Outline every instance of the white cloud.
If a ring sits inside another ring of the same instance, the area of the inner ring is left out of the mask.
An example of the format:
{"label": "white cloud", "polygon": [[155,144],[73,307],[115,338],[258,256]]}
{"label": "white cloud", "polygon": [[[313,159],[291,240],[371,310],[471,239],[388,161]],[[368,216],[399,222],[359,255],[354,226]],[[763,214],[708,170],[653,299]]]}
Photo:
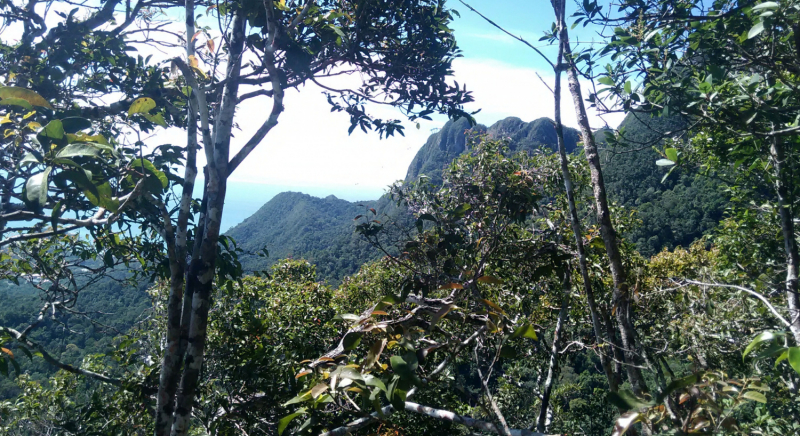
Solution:
{"label": "white cloud", "polygon": [[[348,136],[349,116],[343,113],[332,113],[321,88],[311,82],[298,90],[287,90],[284,102],[285,112],[279,117],[279,123],[232,176],[233,180],[272,185],[306,187],[329,187],[331,193],[353,190],[372,189],[379,191],[396,180],[404,178],[409,164],[434,129],[440,127],[447,120],[440,116],[431,121],[421,121],[419,130],[413,123],[406,123],[405,137],[397,135],[381,141],[374,132],[365,134],[358,129]],[[488,59],[461,59],[454,62],[455,79],[472,91],[476,101],[468,106],[469,110],[481,109],[476,120],[487,125],[512,115],[528,122],[541,117],[553,117],[553,96],[536,74],[537,72],[552,87],[553,73],[516,66]],[[232,155],[247,141],[266,118],[271,110],[271,99],[263,97],[244,102],[238,110],[236,121],[242,130],[234,132]],[[179,129],[160,130],[146,142],[150,145],[165,143],[185,144],[185,133]],[[577,127],[574,107],[566,86],[566,77],[563,77],[562,109],[564,124]],[[162,50],[137,44],[142,56],[154,54],[153,63],[180,54],[180,49]],[[322,82],[328,86],[343,87],[358,81],[359,77],[339,76]],[[384,107],[373,108],[373,113],[382,118],[403,118],[396,110]],[[606,124],[593,110],[588,110],[593,129]],[[620,115],[603,117],[609,125],[616,126],[622,120]],[[6,32],[4,40],[13,39],[16,35]],[[180,24],[176,22],[171,27],[179,33]],[[204,160],[201,152],[200,163]]]}
{"label": "white cloud", "polygon": [[[554,74],[550,71],[519,67],[493,60],[460,58],[454,63],[458,82],[467,84],[467,89],[472,91],[476,101],[471,106],[471,110],[482,109],[477,116],[479,122],[489,125],[497,120],[512,116],[520,118],[524,121],[530,121],[543,117],[554,118],[554,100],[551,92],[546,86],[554,87]],[[572,98],[567,87],[566,74],[562,74],[562,91],[561,100],[562,120],[565,125],[577,128],[577,119]],[[615,127],[621,122],[625,115],[617,114],[599,116],[595,109],[587,107],[590,124],[594,130],[607,125]],[[588,83],[582,83],[584,100],[588,95]],[[547,86],[541,80],[547,81]]]}
{"label": "white cloud", "polygon": [[[273,184],[304,186],[330,186],[333,192],[341,188],[369,187],[382,188],[396,180],[404,178],[408,166],[433,129],[440,127],[446,120],[441,116],[430,122],[422,122],[419,129],[407,122],[406,137],[400,136],[379,140],[376,133],[365,134],[358,130],[348,136],[349,117],[342,113],[333,113],[319,87],[310,84],[298,90],[287,91],[285,102],[286,109],[279,119],[279,123],[233,175],[234,180]],[[553,118],[554,111],[552,94],[536,75],[537,71],[552,87],[553,76],[533,69],[516,67],[494,61],[459,59],[454,65],[457,80],[473,92],[476,102],[470,104],[469,110],[481,109],[476,120],[487,125],[512,115],[529,122],[541,117]],[[243,144],[265,119],[271,107],[271,100],[265,98],[245,102],[238,111],[237,121],[243,130],[235,133],[234,146]],[[566,77],[563,75],[562,114],[565,125],[577,128],[574,106],[566,86]],[[622,120],[620,115],[605,116],[601,118],[589,107],[590,122],[593,128],[603,127],[605,122],[614,127]],[[377,108],[378,115],[385,117],[401,117],[393,109]],[[353,80],[337,78],[338,83]]]}

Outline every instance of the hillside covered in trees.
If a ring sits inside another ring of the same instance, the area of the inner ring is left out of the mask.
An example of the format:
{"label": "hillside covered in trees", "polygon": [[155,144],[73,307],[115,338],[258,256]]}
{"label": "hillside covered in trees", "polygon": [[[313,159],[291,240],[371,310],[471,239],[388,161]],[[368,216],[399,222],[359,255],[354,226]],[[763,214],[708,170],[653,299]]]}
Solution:
{"label": "hillside covered in trees", "polygon": [[[608,186],[609,198],[619,206],[635,212],[635,219],[623,234],[643,256],[651,256],[665,249],[687,247],[717,226],[728,203],[727,196],[719,181],[690,168],[683,170],[674,177],[661,181],[666,171],[655,163],[661,157],[648,143],[657,144],[660,137],[682,125],[678,118],[664,119],[647,115],[629,116],[618,127],[625,132],[626,143],[603,149],[604,174]],[[398,208],[389,196],[371,201],[352,203],[332,197],[321,199],[298,193],[287,192],[276,196],[253,215],[227,232],[243,251],[241,261],[247,271],[264,270],[281,259],[289,257],[306,259],[316,266],[318,277],[337,283],[345,277],[356,272],[361,265],[384,255],[356,234],[354,217],[374,208],[383,216],[396,220],[409,213],[403,208]],[[442,184],[442,171],[457,157],[470,151],[467,145],[470,135],[484,135],[488,138],[505,141],[508,155],[556,152],[558,145],[553,121],[545,118],[525,123],[518,118],[510,117],[487,127],[480,125],[471,127],[465,119],[447,123],[430,137],[415,156],[409,167],[405,183],[415,182],[424,174],[433,185]],[[567,153],[574,153],[580,140],[578,130],[565,129],[565,142]],[[597,133],[598,139],[604,139],[604,130]],[[270,255],[264,256],[263,249]]]}
{"label": "hillside covered in trees", "polygon": [[[523,436],[588,435],[797,435],[800,431],[800,263],[797,204],[800,197],[800,4],[797,0],[717,2],[648,0],[609,5],[592,1],[537,4],[529,24],[541,39],[532,42],[503,26],[523,15],[503,2],[479,12],[469,1],[419,0],[397,1],[304,0],[204,2],[0,1],[0,420],[0,435],[245,435],[392,436],[430,434]],[[421,146],[404,179],[393,184],[382,198],[358,203],[286,192],[225,234],[221,228],[233,175],[242,176],[253,161],[263,171],[260,150],[294,145],[275,127],[284,122],[298,137],[315,132],[334,139],[333,120],[346,132],[396,138],[436,114],[450,120]],[[496,44],[490,56],[512,56],[496,36],[535,57],[537,69],[516,68],[510,76],[481,59],[471,65],[493,87],[506,77],[517,77],[501,104],[513,102],[533,83],[542,83],[536,104],[552,104],[552,118],[505,118],[488,127],[475,123],[481,99],[499,105],[463,84],[462,43],[477,38]],[[593,119],[623,112],[622,125],[592,130]],[[460,31],[471,18],[490,27],[497,36]],[[321,115],[309,95],[318,92],[333,115]]]}

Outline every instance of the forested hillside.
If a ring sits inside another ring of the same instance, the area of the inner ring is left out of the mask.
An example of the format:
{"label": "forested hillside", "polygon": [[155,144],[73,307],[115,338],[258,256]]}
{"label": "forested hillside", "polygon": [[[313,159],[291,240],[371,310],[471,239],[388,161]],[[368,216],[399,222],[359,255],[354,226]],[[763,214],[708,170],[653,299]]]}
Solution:
{"label": "forested hillside", "polygon": [[[33,341],[42,345],[62,362],[72,365],[80,365],[86,356],[111,353],[115,349],[114,338],[130,329],[137,323],[146,319],[152,301],[146,291],[151,285],[146,282],[139,286],[109,278],[94,284],[82,292],[81,297],[71,309],[72,313],[64,317],[54,317],[52,311],[45,312],[39,329],[33,331],[30,336]],[[36,319],[44,303],[41,293],[35,288],[24,283],[20,286],[8,281],[0,281],[0,325],[17,329],[23,328]],[[33,380],[42,381],[53,374],[55,369],[40,357],[21,364]],[[16,383],[7,378],[0,378],[0,398],[5,399],[15,397],[20,391]]]}
{"label": "forested hillside", "polygon": [[[727,204],[727,194],[713,175],[701,174],[697,169],[687,168],[677,172],[673,177],[662,180],[666,170],[655,163],[662,156],[654,149],[669,132],[679,132],[685,124],[677,117],[662,118],[631,114],[618,126],[624,133],[624,142],[603,147],[604,174],[611,199],[629,211],[635,211],[635,221],[623,230],[624,237],[634,244],[642,255],[651,256],[665,249],[671,250],[678,246],[687,247],[719,224]],[[377,200],[353,203],[331,197],[321,199],[298,193],[283,193],[272,199],[255,214],[227,232],[245,252],[241,256],[244,267],[250,271],[265,269],[277,261],[288,257],[305,259],[316,265],[318,277],[337,283],[348,275],[355,273],[363,263],[380,257],[382,253],[369,245],[356,233],[353,218],[374,207],[382,219],[396,220],[409,214],[402,208],[398,209],[388,196]],[[415,156],[409,167],[405,182],[415,181],[424,174],[431,184],[441,185],[442,172],[455,158],[468,151],[468,138],[473,135],[485,135],[489,138],[507,141],[509,153],[553,152],[558,148],[553,120],[542,118],[527,123],[513,116],[493,123],[488,129],[480,124],[471,128],[466,119],[448,122],[439,130],[431,135]],[[580,132],[567,128],[564,133],[567,153],[575,153]],[[268,249],[269,257],[252,254]],[[604,139],[604,130],[597,133],[598,139]]]}
{"label": "forested hillside", "polygon": [[622,132],[623,142],[606,147],[604,155],[604,175],[610,198],[629,210],[635,210],[637,218],[640,222],[624,231],[624,235],[642,255],[651,256],[664,249],[671,250],[678,246],[687,247],[694,241],[716,227],[721,219],[728,204],[728,194],[714,173],[701,172],[697,167],[684,167],[665,179],[666,170],[655,163],[663,157],[657,150],[664,147],[662,139],[685,134],[686,123],[678,116],[661,117],[634,113],[628,115],[618,128]]}
{"label": "forested hillside", "polygon": [[[299,193],[285,192],[275,196],[253,215],[227,232],[244,252],[240,257],[245,271],[264,271],[278,260],[287,258],[304,259],[316,265],[319,277],[337,282],[356,271],[364,263],[375,258],[380,254],[355,233],[354,217],[367,212],[369,208],[380,207],[383,202],[379,200],[353,203],[330,196],[322,199]],[[264,249],[268,251],[261,256],[254,254]]]}

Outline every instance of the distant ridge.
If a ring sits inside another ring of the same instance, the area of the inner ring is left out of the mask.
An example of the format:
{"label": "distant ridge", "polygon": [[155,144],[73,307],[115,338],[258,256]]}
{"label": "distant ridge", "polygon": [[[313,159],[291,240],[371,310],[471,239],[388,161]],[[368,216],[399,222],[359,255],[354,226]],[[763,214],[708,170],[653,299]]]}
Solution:
{"label": "distant ridge", "polygon": [[[336,283],[356,271],[364,263],[380,257],[381,253],[369,246],[355,233],[354,216],[365,213],[368,207],[375,208],[379,215],[384,214],[397,218],[406,213],[385,196],[379,199],[356,203],[345,201],[332,196],[321,198],[294,192],[285,192],[275,196],[250,217],[227,232],[245,251],[256,252],[266,247],[270,257],[243,256],[243,264],[247,270],[260,270],[285,257],[304,258],[317,265],[318,277]],[[714,187],[694,176],[665,184],[659,183],[664,171],[654,164],[659,155],[649,148],[622,154],[605,153],[604,172],[611,199],[629,207],[641,207],[641,199],[656,202],[674,202],[679,200],[685,205],[667,207],[675,216],[665,223],[662,217],[649,215],[650,208],[645,206],[641,215],[645,223],[629,235],[643,255],[680,245],[686,245],[714,226],[721,216],[724,202]],[[424,173],[432,183],[440,184],[442,180],[442,170],[457,157],[466,151],[468,134],[484,134],[494,139],[508,139],[510,152],[529,152],[542,149],[557,150],[555,129],[552,120],[543,117],[527,123],[516,117],[508,117],[488,127],[480,125],[470,127],[466,119],[450,121],[430,136],[411,162],[405,180],[412,181]],[[651,138],[658,133],[653,128],[664,131],[673,130],[681,121],[673,119],[650,119],[646,124],[629,115],[622,124],[633,137],[643,140]],[[580,139],[579,131],[571,128],[564,128],[565,145],[568,152],[574,152]]]}
{"label": "distant ridge", "polygon": [[[386,196],[380,199],[354,203],[331,196],[319,198],[296,192],[285,192],[275,196],[251,216],[225,233],[234,238],[245,252],[255,253],[266,247],[269,253],[268,258],[251,255],[242,256],[243,267],[249,271],[265,269],[279,259],[290,257],[304,258],[317,265],[318,276],[336,283],[346,276],[356,272],[363,263],[379,257],[381,253],[369,246],[355,232],[354,217],[365,212],[368,207],[374,207],[379,213],[397,217],[406,211],[397,208]],[[516,117],[509,117],[494,124],[488,128],[482,125],[470,126],[466,118],[447,122],[443,127],[431,135],[412,160],[405,181],[415,180],[423,173],[436,185],[442,182],[442,169],[467,150],[467,134],[484,134],[497,139],[508,138],[511,152],[548,148],[555,151],[556,137],[553,121],[544,117],[527,123]],[[575,129],[567,128],[565,132],[565,143],[570,153],[577,145],[579,134]]]}

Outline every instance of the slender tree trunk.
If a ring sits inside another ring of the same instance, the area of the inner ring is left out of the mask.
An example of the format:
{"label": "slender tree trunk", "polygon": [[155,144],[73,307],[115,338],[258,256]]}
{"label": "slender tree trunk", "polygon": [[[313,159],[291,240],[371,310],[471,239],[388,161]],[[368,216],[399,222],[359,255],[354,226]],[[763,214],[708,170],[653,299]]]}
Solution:
{"label": "slender tree trunk", "polygon": [[607,309],[601,307],[600,312],[602,316],[608,338],[609,344],[611,348],[610,352],[613,356],[614,360],[613,364],[615,378],[618,386],[622,384],[622,366],[625,359],[617,337],[617,331]]}
{"label": "slender tree trunk", "polygon": [[[167,436],[171,429],[175,407],[175,397],[180,377],[181,362],[185,354],[190,302],[186,297],[186,290],[191,288],[186,285],[187,239],[188,228],[194,184],[197,173],[196,162],[197,136],[197,105],[190,100],[187,118],[187,159],[182,193],[176,231],[167,242],[168,247],[174,243],[174,249],[169,251],[171,275],[170,280],[170,292],[167,307],[166,349],[162,361],[156,409],[155,432],[156,436]],[[186,20],[186,57],[194,55],[194,40],[189,35],[194,35],[194,0],[185,0]],[[168,223],[170,218],[166,217]]]}
{"label": "slender tree trunk", "polygon": [[591,178],[595,200],[597,219],[608,257],[612,277],[614,284],[614,306],[612,310],[617,320],[625,358],[627,374],[635,393],[639,395],[647,393],[647,387],[640,370],[635,366],[637,362],[635,333],[632,321],[632,308],[629,297],[629,289],[615,231],[611,219],[598,151],[593,134],[591,130],[581,92],[576,66],[572,58],[566,26],[562,26],[560,34],[567,59],[567,68],[569,89],[572,96],[579,126],[583,139],[585,155],[590,168]]}
{"label": "slender tree trunk", "polygon": [[563,288],[564,286],[563,298],[552,340],[550,361],[542,395],[541,405],[536,426],[536,430],[542,433],[546,432],[548,421],[548,412],[550,409],[550,401],[553,385],[559,373],[559,349],[563,340],[563,333],[564,325],[568,316],[569,300],[569,292],[571,281],[569,270],[567,266],[565,273]]}
{"label": "slender tree trunk", "polygon": [[[556,133],[562,173],[570,214],[570,220],[578,254],[579,266],[591,319],[596,342],[601,345],[604,340],[603,330],[588,270],[585,248],[583,241],[583,232],[576,206],[573,186],[568,165],[568,160],[565,147],[561,114],[561,77],[564,52],[564,45],[559,43],[558,55],[556,65],[554,91],[555,108],[554,113]],[[602,350],[599,354],[602,366],[607,378],[611,390],[616,391],[619,385],[618,378],[612,370],[611,364],[606,354]],[[559,0],[555,0],[552,4],[555,11],[559,33],[566,32],[563,3]]]}
{"label": "slender tree trunk", "polygon": [[213,142],[213,150],[209,151],[206,144],[206,155],[212,154],[207,167],[208,180],[206,180],[207,206],[202,240],[194,243],[201,243],[199,257],[192,260],[189,271],[187,285],[192,291],[192,306],[188,340],[182,376],[176,402],[176,408],[171,434],[175,436],[182,436],[188,433],[195,398],[203,363],[205,345],[207,334],[208,315],[211,304],[217,249],[227,184],[230,140],[237,101],[244,40],[244,11],[237,9],[234,17],[229,51],[230,55],[226,75],[226,80],[219,112],[215,119]]}
{"label": "slender tree trunk", "polygon": [[[9,175],[9,180],[0,179],[0,183],[3,183],[7,186],[2,186],[2,190],[3,194],[0,197],[0,217],[9,209],[12,189],[11,188],[14,184],[14,179]],[[0,237],[4,233],[6,225],[6,221],[0,218]]]}
{"label": "slender tree trunk", "polygon": [[785,288],[789,317],[790,329],[795,340],[795,345],[800,345],[800,295],[798,295],[798,269],[800,269],[800,257],[794,233],[792,205],[792,201],[786,181],[787,181],[786,157],[783,145],[779,138],[773,138],[770,150],[775,170],[775,186],[778,199],[781,227],[784,243],[787,270]]}

